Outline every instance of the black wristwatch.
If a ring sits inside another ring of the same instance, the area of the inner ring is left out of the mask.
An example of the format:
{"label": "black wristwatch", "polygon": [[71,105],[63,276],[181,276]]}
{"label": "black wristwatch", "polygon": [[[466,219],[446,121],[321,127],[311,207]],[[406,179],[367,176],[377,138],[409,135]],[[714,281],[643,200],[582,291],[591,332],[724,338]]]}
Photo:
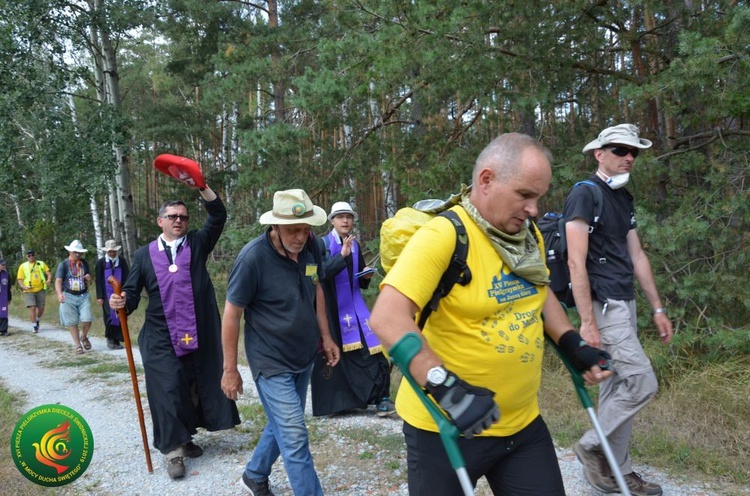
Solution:
{"label": "black wristwatch", "polygon": [[444,384],[448,376],[448,374],[445,368],[441,366],[436,366],[429,369],[427,374],[426,379],[427,386],[433,388],[438,387]]}

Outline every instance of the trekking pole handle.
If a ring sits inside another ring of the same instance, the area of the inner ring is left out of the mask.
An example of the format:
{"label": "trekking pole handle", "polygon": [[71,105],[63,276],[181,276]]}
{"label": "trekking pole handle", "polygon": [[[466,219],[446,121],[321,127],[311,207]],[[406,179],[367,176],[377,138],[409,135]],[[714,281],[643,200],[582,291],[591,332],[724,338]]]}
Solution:
{"label": "trekking pole handle", "polygon": [[392,361],[398,367],[436,423],[442,440],[452,467],[456,469],[466,467],[458,446],[457,441],[459,437],[459,432],[456,426],[450,422],[434,402],[429,399],[422,387],[418,384],[409,371],[409,364],[422,348],[421,338],[414,332],[409,332],[391,347],[389,354]]}
{"label": "trekking pole handle", "polygon": [[580,372],[575,368],[556,343],[545,332],[545,338],[557,354],[569,372],[571,376],[575,389],[584,408],[593,408],[593,404],[588,394],[585,386],[585,382]]}

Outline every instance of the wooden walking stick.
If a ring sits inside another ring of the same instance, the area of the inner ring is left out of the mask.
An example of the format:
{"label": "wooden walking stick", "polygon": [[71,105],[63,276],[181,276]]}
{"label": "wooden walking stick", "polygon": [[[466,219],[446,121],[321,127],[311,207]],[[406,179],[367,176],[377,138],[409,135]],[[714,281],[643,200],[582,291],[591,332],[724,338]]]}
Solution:
{"label": "wooden walking stick", "polygon": [[[127,315],[125,309],[124,308],[117,310],[121,325],[122,331],[133,388],[134,395],[138,414],[148,472],[153,473],[152,465],[146,430],[137,377],[127,322]],[[122,291],[121,284],[114,276],[109,276],[108,281],[113,288],[115,294],[120,295]]]}

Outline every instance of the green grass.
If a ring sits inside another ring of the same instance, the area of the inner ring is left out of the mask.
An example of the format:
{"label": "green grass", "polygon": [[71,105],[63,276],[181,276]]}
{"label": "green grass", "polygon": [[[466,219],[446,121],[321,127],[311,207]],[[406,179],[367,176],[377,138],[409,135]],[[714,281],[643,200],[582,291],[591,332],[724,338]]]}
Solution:
{"label": "green grass", "polygon": [[0,481],[2,481],[2,493],[24,496],[36,496],[44,493],[44,489],[26,479],[18,470],[8,455],[12,433],[16,424],[23,415],[23,396],[9,393],[4,384],[0,380],[0,446],[2,450],[4,463],[0,463]]}
{"label": "green grass", "polygon": [[[747,407],[747,399],[750,395],[750,356],[732,358],[720,364],[705,363],[671,371],[668,385],[661,385],[657,397],[636,416],[632,438],[631,453],[636,464],[646,464],[666,471],[674,476],[726,482],[746,487],[750,481],[750,419],[750,411]],[[568,373],[553,351],[546,352],[540,400],[542,413],[558,445],[569,447],[590,427],[588,416],[579,401]],[[669,353],[669,348],[658,344],[646,342],[647,353],[652,356]],[[597,388],[589,388],[589,395],[596,406]],[[658,355],[653,362],[660,363]]]}
{"label": "green grass", "polygon": [[[750,418],[747,400],[750,395],[750,357],[741,354],[713,362],[701,356],[686,355],[686,351],[678,346],[662,346],[645,331],[644,346],[653,363],[660,381],[660,391],[656,398],[636,417],[631,450],[636,464],[650,465],[681,478],[725,482],[746,487],[750,482]],[[551,349],[545,356],[540,402],[543,414],[558,445],[569,448],[590,426],[589,418],[579,401],[567,371]],[[48,365],[58,367],[77,367],[82,373],[104,377],[128,374],[127,366],[106,357],[72,357],[68,346],[50,341],[49,346],[60,347],[60,360]],[[340,434],[354,441],[365,441],[373,446],[373,450],[355,454],[364,463],[371,463],[372,452],[386,450],[396,458],[403,450],[403,436],[383,435],[375,430],[351,427]],[[22,398],[7,393],[0,384],[0,446],[8,446],[13,427],[21,415]],[[250,449],[256,445],[266,421],[261,404],[239,406],[243,423],[237,428],[248,438],[245,448]],[[0,480],[8,481],[9,486],[2,489],[9,494],[36,495],[44,490],[26,481],[12,464],[0,464]],[[144,300],[139,309],[128,318],[133,344],[143,321]],[[57,322],[58,305],[54,293],[49,296],[44,322]],[[315,419],[308,419],[311,443],[326,442],[325,436]],[[25,319],[26,311],[20,294],[11,304],[11,315]],[[91,334],[104,336],[99,308],[93,299],[96,317]],[[392,399],[396,396],[401,374],[395,367],[392,374]],[[239,343],[239,362],[246,365],[242,334]],[[399,463],[391,460],[387,469],[393,471],[403,468]],[[589,394],[596,404],[596,388],[589,388]],[[26,353],[35,354],[34,348],[25,347]],[[737,494],[728,489],[725,494]]]}

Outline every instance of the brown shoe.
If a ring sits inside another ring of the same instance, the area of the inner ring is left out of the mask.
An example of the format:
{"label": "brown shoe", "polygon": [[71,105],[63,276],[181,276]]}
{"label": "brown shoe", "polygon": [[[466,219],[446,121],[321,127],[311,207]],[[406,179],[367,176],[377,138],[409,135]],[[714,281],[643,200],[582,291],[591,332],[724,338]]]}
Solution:
{"label": "brown shoe", "polygon": [[168,476],[172,479],[176,479],[181,478],[185,476],[185,468],[183,458],[182,456],[177,456],[167,460],[168,464],[167,468],[167,472]]}
{"label": "brown shoe", "polygon": [[663,493],[662,488],[658,484],[646,481],[636,472],[633,472],[629,474],[623,475],[625,481],[632,496],[661,496]]}
{"label": "brown shoe", "polygon": [[607,493],[619,492],[616,482],[613,477],[611,470],[604,454],[598,450],[587,450],[583,448],[579,442],[573,446],[573,450],[582,464],[585,477],[590,484],[600,492]]}

